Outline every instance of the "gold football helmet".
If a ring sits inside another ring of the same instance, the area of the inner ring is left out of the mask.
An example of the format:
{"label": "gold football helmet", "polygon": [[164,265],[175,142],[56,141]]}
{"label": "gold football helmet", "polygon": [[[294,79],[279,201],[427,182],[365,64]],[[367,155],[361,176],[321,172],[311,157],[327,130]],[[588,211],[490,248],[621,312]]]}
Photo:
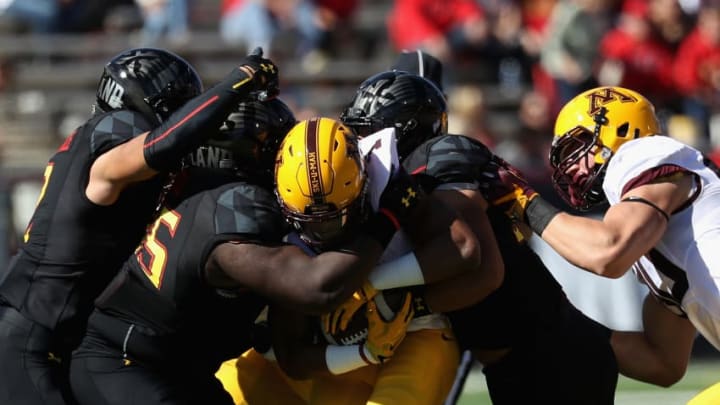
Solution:
{"label": "gold football helmet", "polygon": [[[556,120],[553,140],[550,152],[550,162],[554,170],[552,179],[554,187],[562,198],[573,207],[582,210],[586,210],[604,201],[605,197],[602,188],[602,182],[608,161],[623,144],[631,140],[660,133],[660,125],[655,113],[654,106],[642,95],[632,90],[619,87],[599,87],[584,92],[572,99],[561,109]],[[590,152],[594,153],[594,173],[586,178],[573,180],[573,176],[567,173],[569,168],[587,156]]]}
{"label": "gold football helmet", "polygon": [[350,226],[362,220],[365,202],[366,176],[364,162],[359,152],[356,135],[340,122],[329,118],[314,118],[297,123],[288,133],[278,151],[275,168],[276,194],[286,219],[293,225],[303,239],[314,245],[325,245],[336,242]]}

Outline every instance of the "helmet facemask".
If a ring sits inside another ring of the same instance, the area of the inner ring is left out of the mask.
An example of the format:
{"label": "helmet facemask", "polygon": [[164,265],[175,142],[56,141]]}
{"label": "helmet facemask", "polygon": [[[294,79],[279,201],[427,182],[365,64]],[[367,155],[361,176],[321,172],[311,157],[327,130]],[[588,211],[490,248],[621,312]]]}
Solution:
{"label": "helmet facemask", "polygon": [[365,221],[368,212],[366,204],[366,189],[364,185],[361,193],[352,203],[342,209],[338,209],[332,204],[323,204],[306,207],[306,211],[301,214],[296,212],[291,208],[286,206],[280,198],[281,208],[288,221],[298,233],[301,239],[318,251],[329,249],[340,244],[353,234],[359,225]]}
{"label": "helmet facemask", "polygon": [[[602,108],[594,117],[595,125],[594,132],[590,132],[586,127],[578,126],[561,136],[554,139],[550,153],[550,162],[554,170],[552,177],[553,185],[556,191],[563,199],[567,203],[574,208],[582,211],[586,211],[606,201],[602,186],[606,168],[612,153],[610,149],[603,146],[600,140],[600,133],[602,126],[607,124],[606,109]],[[568,173],[569,169],[577,163],[588,168],[590,158],[595,161],[591,174],[582,180],[580,184],[574,180],[573,175]],[[594,158],[597,154],[601,155],[599,159]],[[588,160],[582,164],[583,159]]]}

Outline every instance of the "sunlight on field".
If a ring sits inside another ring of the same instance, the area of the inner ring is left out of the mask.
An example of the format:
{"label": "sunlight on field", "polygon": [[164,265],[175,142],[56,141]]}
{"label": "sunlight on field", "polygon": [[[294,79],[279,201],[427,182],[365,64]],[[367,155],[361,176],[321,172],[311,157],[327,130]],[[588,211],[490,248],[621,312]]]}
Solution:
{"label": "sunlight on field", "polygon": [[[667,389],[646,384],[621,377],[619,381],[615,404],[620,405],[682,405],[705,388],[720,380],[720,360],[712,361],[695,361],[691,364],[685,377],[673,387]],[[491,405],[484,378],[480,370],[476,369],[470,375],[458,405]]]}

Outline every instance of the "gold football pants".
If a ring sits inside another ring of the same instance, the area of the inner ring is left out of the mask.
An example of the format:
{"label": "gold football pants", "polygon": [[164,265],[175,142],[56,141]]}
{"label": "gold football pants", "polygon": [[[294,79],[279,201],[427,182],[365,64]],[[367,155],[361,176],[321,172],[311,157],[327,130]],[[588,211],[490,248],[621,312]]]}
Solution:
{"label": "gold football pants", "polygon": [[216,375],[231,394],[238,405],[258,405],[270,403],[324,405],[361,405],[365,404],[380,405],[435,405],[443,403],[453,384],[460,357],[460,353],[452,333],[449,329],[425,329],[409,332],[391,360],[384,365],[368,366],[340,375],[321,376],[306,380],[293,380],[286,376],[275,363],[266,359],[252,350],[245,353],[238,359],[225,362]]}

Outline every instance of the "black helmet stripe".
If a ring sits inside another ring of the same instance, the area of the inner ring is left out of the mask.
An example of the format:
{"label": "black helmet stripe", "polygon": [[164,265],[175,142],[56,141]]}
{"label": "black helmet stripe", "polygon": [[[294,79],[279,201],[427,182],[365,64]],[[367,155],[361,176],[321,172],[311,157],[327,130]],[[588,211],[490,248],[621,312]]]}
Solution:
{"label": "black helmet stripe", "polygon": [[321,172],[318,159],[319,122],[319,118],[313,118],[308,121],[305,134],[306,140],[306,167],[313,204],[325,204],[325,193],[323,189],[322,173]]}

